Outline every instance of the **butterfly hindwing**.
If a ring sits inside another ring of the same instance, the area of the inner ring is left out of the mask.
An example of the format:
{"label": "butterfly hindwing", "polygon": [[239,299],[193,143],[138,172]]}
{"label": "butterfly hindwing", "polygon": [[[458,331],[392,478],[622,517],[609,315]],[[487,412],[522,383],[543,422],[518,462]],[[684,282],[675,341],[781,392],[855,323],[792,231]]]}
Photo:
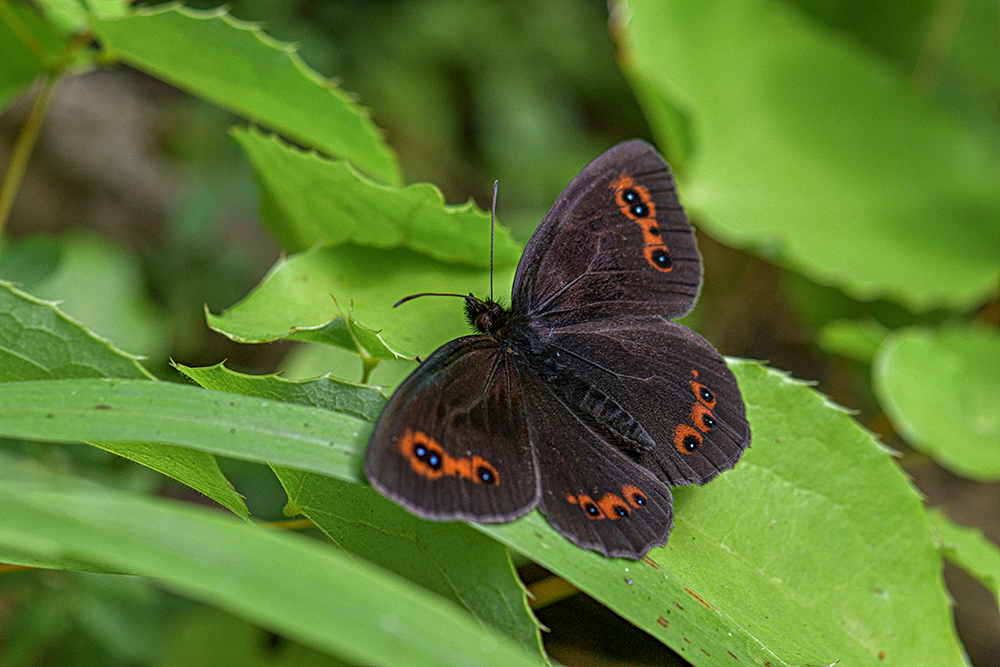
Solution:
{"label": "butterfly hindwing", "polygon": [[527,314],[530,318],[556,326],[575,322],[651,315],[677,317],[691,311],[701,287],[702,267],[693,231],[680,204],[669,168],[654,148],[639,139],[617,145],[594,160],[572,180],[536,230],[524,252],[516,274],[513,291],[513,309]]}
{"label": "butterfly hindwing", "polygon": [[470,336],[447,343],[428,358],[394,393],[375,425],[365,460],[365,472],[373,486],[417,515],[434,520],[466,519],[482,523],[511,521],[536,507],[539,495],[538,474],[527,431],[523,396],[517,373],[510,368],[510,358],[500,352],[495,343],[485,336]]}
{"label": "butterfly hindwing", "polygon": [[547,382],[563,395],[568,408],[583,417],[635,463],[670,485],[704,484],[735,465],[750,442],[750,432],[737,382],[720,355],[702,338],[684,326],[658,319],[611,323],[604,321],[588,322],[566,328],[539,332],[531,362],[548,373]]}
{"label": "butterfly hindwing", "polygon": [[552,526],[577,546],[596,550],[610,557],[640,558],[651,548],[666,543],[672,528],[672,495],[666,485],[627,457],[565,402],[565,398],[539,376],[530,373],[523,383],[532,397],[533,409],[528,412],[529,433],[538,456],[542,488],[540,509]]}

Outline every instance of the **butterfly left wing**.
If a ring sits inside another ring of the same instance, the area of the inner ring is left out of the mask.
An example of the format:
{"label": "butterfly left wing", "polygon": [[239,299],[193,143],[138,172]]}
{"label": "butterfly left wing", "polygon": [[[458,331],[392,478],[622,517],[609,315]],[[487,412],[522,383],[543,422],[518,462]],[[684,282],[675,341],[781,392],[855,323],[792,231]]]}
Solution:
{"label": "butterfly left wing", "polygon": [[525,407],[517,373],[511,367],[511,358],[487,336],[469,336],[449,342],[436,351],[400,385],[383,410],[373,430],[363,465],[370,483],[383,494],[422,518],[438,520],[463,519],[483,523],[512,521],[536,507],[539,496],[538,470],[526,430]]}

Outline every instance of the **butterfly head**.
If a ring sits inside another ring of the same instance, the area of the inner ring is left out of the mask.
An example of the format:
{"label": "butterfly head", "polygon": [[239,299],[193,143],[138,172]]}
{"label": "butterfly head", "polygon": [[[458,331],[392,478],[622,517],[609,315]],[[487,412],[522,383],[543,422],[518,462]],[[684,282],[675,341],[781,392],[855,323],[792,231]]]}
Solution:
{"label": "butterfly head", "polygon": [[468,321],[476,332],[498,338],[507,337],[512,321],[512,313],[494,300],[486,300],[480,299],[470,294],[465,299],[465,308]]}

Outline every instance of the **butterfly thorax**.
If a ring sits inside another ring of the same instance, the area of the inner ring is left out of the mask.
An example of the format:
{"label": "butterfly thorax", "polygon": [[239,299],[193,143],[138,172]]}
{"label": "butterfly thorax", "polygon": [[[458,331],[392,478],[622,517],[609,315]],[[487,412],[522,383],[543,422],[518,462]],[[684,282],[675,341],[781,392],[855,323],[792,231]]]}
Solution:
{"label": "butterfly thorax", "polygon": [[474,330],[498,340],[505,340],[510,338],[517,323],[518,318],[515,312],[494,301],[480,299],[470,294],[465,299],[466,317]]}

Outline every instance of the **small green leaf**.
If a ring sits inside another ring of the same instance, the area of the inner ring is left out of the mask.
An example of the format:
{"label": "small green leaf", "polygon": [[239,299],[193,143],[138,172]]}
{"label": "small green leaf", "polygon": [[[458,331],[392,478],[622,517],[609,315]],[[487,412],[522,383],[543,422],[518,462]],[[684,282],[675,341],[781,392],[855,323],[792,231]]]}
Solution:
{"label": "small green leaf", "polygon": [[222,364],[210,367],[193,368],[174,363],[175,368],[204,388],[320,408],[352,415],[371,422],[376,420],[386,401],[385,395],[373,387],[351,383],[328,376],[306,381],[289,381],[275,375],[249,375],[230,370]]}
{"label": "small green leaf", "polygon": [[909,444],[933,457],[947,468],[963,476],[983,480],[1000,479],[1000,336],[995,331],[956,327],[933,330],[915,327],[898,331],[887,339],[880,350],[873,366],[873,384],[879,399],[893,423]]}
{"label": "small green leaf", "polygon": [[263,529],[212,510],[183,503],[93,487],[71,478],[50,476],[41,479],[13,459],[3,457],[0,470],[0,551],[26,554],[42,560],[92,563],[96,568],[117,570],[155,578],[166,588],[219,607],[303,643],[356,664],[415,666],[475,665],[504,667],[545,664],[512,640],[488,629],[453,603],[369,564],[297,534]]}
{"label": "small green leaf", "polygon": [[301,60],[292,45],[282,44],[264,34],[256,25],[236,20],[221,10],[200,12],[172,4],[111,18],[91,17],[91,25],[106,48],[121,61],[184,89],[329,155],[343,158],[380,181],[395,185],[402,181],[397,161],[366,113],[331,81],[318,75]]}
{"label": "small green leaf", "polygon": [[[209,326],[234,339],[247,340],[300,339],[302,330],[326,324],[339,315],[336,303],[352,303],[352,316],[365,326],[380,325],[379,336],[390,346],[409,356],[426,356],[446,341],[469,333],[461,302],[455,298],[430,297],[414,300],[394,309],[393,304],[414,292],[440,292],[489,294],[489,271],[453,264],[444,264],[405,249],[383,250],[346,244],[332,248],[317,248],[279,261],[259,285],[242,301],[219,315],[208,315]],[[513,266],[496,276],[496,293],[509,295]]]}
{"label": "small green leaf", "polygon": [[941,551],[947,559],[964,570],[978,581],[1000,600],[1000,548],[985,537],[979,529],[962,526],[953,522],[939,509],[933,509],[927,515],[937,538]]}
{"label": "small green leaf", "polygon": [[[675,141],[684,155],[680,192],[684,204],[700,219],[700,227],[727,242],[773,254],[819,283],[834,285],[865,301],[884,295],[921,311],[940,306],[968,310],[994,292],[1000,276],[1000,168],[991,137],[979,136],[913,89],[909,70],[902,70],[852,43],[842,34],[819,24],[793,3],[746,0],[629,0],[618,33],[625,70],[642,81],[640,103],[654,99],[648,119],[658,124],[656,135],[670,137],[661,147],[672,154]],[[651,88],[689,118],[684,124],[668,116],[645,88]]]}
{"label": "small green leaf", "polygon": [[[275,138],[251,128],[231,131],[250,159],[261,191],[262,209],[266,222],[283,247],[291,251],[303,251],[317,244],[336,245],[346,241],[381,248],[408,248],[443,262],[461,263],[487,269],[490,261],[490,216],[471,201],[458,207],[445,205],[443,195],[435,186],[425,183],[399,188],[377,184],[359,174],[348,164],[295,148]],[[516,265],[521,250],[504,227],[496,229],[495,264],[500,269]]]}

